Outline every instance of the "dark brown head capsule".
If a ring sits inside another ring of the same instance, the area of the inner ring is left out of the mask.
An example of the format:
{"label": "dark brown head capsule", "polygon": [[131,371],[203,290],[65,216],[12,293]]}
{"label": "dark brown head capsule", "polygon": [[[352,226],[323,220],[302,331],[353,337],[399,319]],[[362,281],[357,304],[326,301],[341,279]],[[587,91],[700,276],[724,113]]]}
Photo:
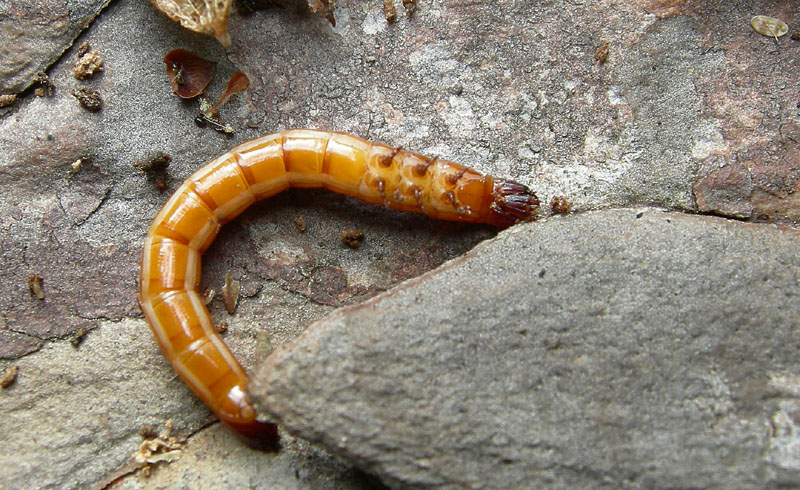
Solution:
{"label": "dark brown head capsule", "polygon": [[490,224],[502,227],[508,227],[520,221],[530,221],[535,219],[540,203],[535,194],[526,186],[515,182],[503,179],[494,179],[490,207]]}

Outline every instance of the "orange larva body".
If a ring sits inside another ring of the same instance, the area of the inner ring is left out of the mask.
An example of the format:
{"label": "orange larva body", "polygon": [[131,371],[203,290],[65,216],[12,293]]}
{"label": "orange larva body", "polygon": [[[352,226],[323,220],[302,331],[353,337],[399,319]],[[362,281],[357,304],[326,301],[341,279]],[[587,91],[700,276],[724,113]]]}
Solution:
{"label": "orange larva body", "polygon": [[278,435],[274,424],[259,421],[246,393],[248,376],[216,332],[208,312],[198,292],[202,253],[210,246],[221,225],[233,219],[254,202],[274,195],[289,187],[320,187],[404,211],[421,212],[433,218],[507,226],[521,220],[533,220],[539,204],[534,194],[522,185],[482,175],[458,164],[421,155],[339,133],[300,129],[265,136],[242,144],[207,164],[187,179],[163,207],[151,224],[144,245],[140,278],[140,305],[161,349],[178,374],[220,419],[248,440],[273,449],[277,448]]}

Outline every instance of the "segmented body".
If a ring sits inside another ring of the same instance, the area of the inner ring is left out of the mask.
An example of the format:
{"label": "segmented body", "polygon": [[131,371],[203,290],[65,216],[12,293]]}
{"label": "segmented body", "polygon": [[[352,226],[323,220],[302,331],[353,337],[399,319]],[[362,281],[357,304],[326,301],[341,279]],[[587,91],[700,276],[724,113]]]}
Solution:
{"label": "segmented body", "polygon": [[164,355],[187,384],[221,420],[250,442],[268,449],[277,449],[278,436],[274,424],[259,421],[246,392],[248,376],[216,332],[198,290],[201,273],[201,254],[209,247],[222,225],[236,217],[255,201],[272,196],[290,187],[306,188],[321,187],[366,201],[405,211],[420,212],[437,219],[486,223],[498,226],[508,226],[518,221],[534,219],[539,203],[534,194],[521,184],[481,175],[470,169],[448,161],[428,157],[344,134],[325,131],[298,129],[269,135],[241,144],[199,169],[182,184],[153,220],[145,240],[141,266],[139,303]]}

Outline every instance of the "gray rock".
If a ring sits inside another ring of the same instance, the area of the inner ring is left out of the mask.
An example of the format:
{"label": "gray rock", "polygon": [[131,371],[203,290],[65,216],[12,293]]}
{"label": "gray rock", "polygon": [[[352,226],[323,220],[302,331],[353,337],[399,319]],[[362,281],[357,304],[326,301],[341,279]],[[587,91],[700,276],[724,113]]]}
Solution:
{"label": "gray rock", "polygon": [[44,1],[3,2],[0,6],[0,94],[18,93],[29,86],[35,74],[47,70],[72,44],[74,40],[111,0],[42,0]]}
{"label": "gray rock", "polygon": [[435,271],[362,304],[341,309],[309,327],[299,339],[276,350],[258,372],[252,389],[258,399],[290,432],[324,446],[397,488],[665,488],[688,487],[756,488],[800,484],[796,414],[800,413],[798,271],[795,265],[800,236],[788,229],[657,211],[614,210],[566,217],[516,227]]}

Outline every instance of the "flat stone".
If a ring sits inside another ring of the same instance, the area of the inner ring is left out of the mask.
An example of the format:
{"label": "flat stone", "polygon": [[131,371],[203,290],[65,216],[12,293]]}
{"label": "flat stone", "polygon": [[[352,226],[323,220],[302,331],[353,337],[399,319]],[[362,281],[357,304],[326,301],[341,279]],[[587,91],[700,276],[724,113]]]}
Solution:
{"label": "flat stone", "polygon": [[800,237],[794,230],[665,212],[622,209],[556,218],[513,228],[462,257],[360,305],[340,309],[309,327],[299,339],[278,348],[258,372],[251,389],[262,406],[292,433],[323,446],[397,488],[613,488],[720,487],[753,488],[800,484],[796,415],[800,412],[798,271],[795,266]]}
{"label": "flat stone", "polygon": [[0,3],[0,94],[17,93],[29,86],[35,74],[47,70],[72,44],[74,40],[91,22],[110,0],[46,0],[42,1],[14,1]]}

